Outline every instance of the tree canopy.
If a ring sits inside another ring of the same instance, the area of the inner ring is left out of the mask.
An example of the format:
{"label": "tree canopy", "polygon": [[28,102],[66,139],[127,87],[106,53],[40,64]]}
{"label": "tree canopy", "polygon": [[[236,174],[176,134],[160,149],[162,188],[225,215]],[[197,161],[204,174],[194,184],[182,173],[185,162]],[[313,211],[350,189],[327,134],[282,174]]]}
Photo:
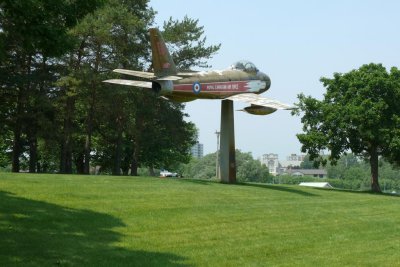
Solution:
{"label": "tree canopy", "polygon": [[375,192],[381,192],[378,180],[378,160],[380,155],[392,163],[400,163],[400,108],[398,104],[400,100],[400,71],[394,67],[388,72],[381,64],[375,64],[371,63],[344,74],[334,73],[333,78],[320,78],[327,91],[321,101],[309,96],[299,95],[299,102],[293,114],[302,115],[303,133],[296,135],[302,144],[302,152],[310,153],[310,159],[318,163],[326,164],[327,158],[320,157],[321,151],[330,150],[330,155],[328,159],[334,164],[344,154],[350,151],[369,160],[371,171],[371,190]]}
{"label": "tree canopy", "polygon": [[[115,174],[126,173],[137,174],[137,167],[164,167],[189,160],[190,148],[197,138],[197,132],[193,123],[185,121],[184,105],[168,102],[149,92],[105,84],[101,82],[111,77],[115,68],[123,68],[137,70],[148,70],[151,66],[151,52],[147,28],[154,27],[155,12],[149,5],[149,0],[126,1],[122,0],[62,0],[58,1],[42,0],[5,0],[0,3],[0,109],[0,167],[11,165],[14,172],[27,169],[31,172],[89,173],[90,168],[100,164],[102,172]],[[172,45],[177,65],[183,68],[206,65],[206,60],[218,51],[219,45],[206,46],[203,28],[198,25],[198,21],[186,17],[182,20],[168,20],[163,29]]]}
{"label": "tree canopy", "polygon": [[[236,151],[237,180],[240,182],[257,182],[264,183],[268,182],[271,177],[269,173],[268,168],[259,161],[254,159],[250,152],[246,153],[236,149]],[[186,165],[183,171],[184,176],[187,177],[199,179],[211,179],[216,177],[216,153],[212,153],[207,155],[200,159],[193,159],[190,163]]]}

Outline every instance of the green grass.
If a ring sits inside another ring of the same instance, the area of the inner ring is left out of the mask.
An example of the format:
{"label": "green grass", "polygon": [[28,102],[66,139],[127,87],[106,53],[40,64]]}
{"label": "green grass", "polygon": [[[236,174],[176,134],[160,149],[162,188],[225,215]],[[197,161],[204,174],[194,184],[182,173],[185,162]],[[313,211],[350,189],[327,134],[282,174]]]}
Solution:
{"label": "green grass", "polygon": [[400,197],[308,188],[296,186],[230,185],[194,180],[93,176],[13,174],[0,173],[0,266],[400,266]]}

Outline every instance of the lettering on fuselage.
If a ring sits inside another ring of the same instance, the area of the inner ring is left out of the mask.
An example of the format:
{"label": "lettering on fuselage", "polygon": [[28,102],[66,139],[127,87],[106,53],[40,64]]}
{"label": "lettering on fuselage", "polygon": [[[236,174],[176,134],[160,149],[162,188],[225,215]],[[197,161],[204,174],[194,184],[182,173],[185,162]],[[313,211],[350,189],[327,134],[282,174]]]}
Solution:
{"label": "lettering on fuselage", "polygon": [[235,83],[231,84],[210,84],[206,85],[206,90],[212,91],[215,90],[239,90],[239,84]]}
{"label": "lettering on fuselage", "polygon": [[249,81],[236,81],[232,82],[223,82],[207,83],[195,82],[192,84],[174,84],[174,92],[178,92],[196,94],[200,96],[204,93],[210,95],[220,96],[224,94],[230,95],[243,92],[250,92],[249,90],[255,91],[255,87],[251,85]]}

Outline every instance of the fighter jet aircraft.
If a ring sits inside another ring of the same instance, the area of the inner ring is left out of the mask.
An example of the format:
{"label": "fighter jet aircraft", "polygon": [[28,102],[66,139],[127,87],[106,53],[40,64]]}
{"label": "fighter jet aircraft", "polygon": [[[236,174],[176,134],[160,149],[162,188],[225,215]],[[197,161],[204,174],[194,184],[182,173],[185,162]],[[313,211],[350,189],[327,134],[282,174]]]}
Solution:
{"label": "fighter jet aircraft", "polygon": [[257,69],[255,65],[248,61],[239,61],[228,68],[224,70],[219,70],[195,72],[180,72],[178,71],[159,30],[155,28],[149,29],[152,52],[152,59],[154,72],[146,72],[123,69],[115,69],[114,72],[136,77],[138,77],[142,80],[111,79],[103,82],[151,89],[163,97],[172,101],[181,102],[186,102],[198,99],[223,99],[246,102],[251,105],[241,110],[255,115],[265,115],[273,113],[278,109],[291,109],[291,106],[278,101],[258,96],[270,88],[271,82],[270,78],[265,74]]}

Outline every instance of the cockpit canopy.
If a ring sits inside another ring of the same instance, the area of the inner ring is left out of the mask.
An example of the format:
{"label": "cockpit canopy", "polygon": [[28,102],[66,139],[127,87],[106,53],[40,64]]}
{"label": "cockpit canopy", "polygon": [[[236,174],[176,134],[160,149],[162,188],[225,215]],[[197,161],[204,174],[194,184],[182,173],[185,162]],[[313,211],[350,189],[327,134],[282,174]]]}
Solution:
{"label": "cockpit canopy", "polygon": [[258,72],[258,70],[254,64],[249,61],[243,60],[235,62],[232,66],[231,65],[232,69],[242,70],[246,72]]}

